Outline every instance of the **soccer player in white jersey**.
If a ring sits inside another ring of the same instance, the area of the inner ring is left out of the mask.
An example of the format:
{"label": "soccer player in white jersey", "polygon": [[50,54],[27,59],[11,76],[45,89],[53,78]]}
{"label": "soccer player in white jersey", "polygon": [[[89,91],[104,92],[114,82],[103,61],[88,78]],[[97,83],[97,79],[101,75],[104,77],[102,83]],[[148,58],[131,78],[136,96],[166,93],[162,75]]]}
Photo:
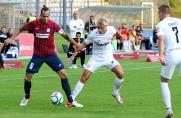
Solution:
{"label": "soccer player in white jersey", "polygon": [[122,67],[120,65],[117,60],[114,59],[112,49],[111,40],[114,34],[119,35],[113,26],[108,26],[108,21],[104,18],[99,18],[98,21],[97,25],[97,29],[93,30],[88,37],[82,44],[82,48],[87,47],[85,46],[93,42],[93,51],[92,55],[89,60],[85,68],[80,80],[77,83],[72,94],[72,98],[75,99],[77,96],[82,90],[85,84],[90,77],[92,73],[96,71],[99,68],[103,66],[107,67],[108,68],[117,75],[114,81],[114,87],[112,95],[116,100],[118,104],[123,104],[123,101],[121,97],[120,98],[119,90],[120,86],[123,82],[123,75],[124,75]]}
{"label": "soccer player in white jersey", "polygon": [[[159,51],[160,61],[162,65],[161,74],[161,88],[162,92],[163,100],[166,106],[167,113],[165,118],[172,118],[173,116],[173,114],[171,102],[171,97],[169,88],[168,83],[170,79],[171,79],[174,72],[175,67],[178,67],[180,78],[181,76],[181,55],[180,57],[181,51],[181,20],[177,18],[174,18],[170,16],[170,9],[168,5],[161,5],[158,9],[158,13],[160,21],[157,25],[157,32],[159,44]],[[165,59],[164,57],[165,54]]]}
{"label": "soccer player in white jersey", "polygon": [[83,34],[84,24],[83,20],[79,18],[79,15],[77,11],[74,11],[73,15],[73,19],[71,19],[69,23],[70,35],[71,38],[76,38],[76,33],[79,32],[81,33],[81,38],[84,38]]}

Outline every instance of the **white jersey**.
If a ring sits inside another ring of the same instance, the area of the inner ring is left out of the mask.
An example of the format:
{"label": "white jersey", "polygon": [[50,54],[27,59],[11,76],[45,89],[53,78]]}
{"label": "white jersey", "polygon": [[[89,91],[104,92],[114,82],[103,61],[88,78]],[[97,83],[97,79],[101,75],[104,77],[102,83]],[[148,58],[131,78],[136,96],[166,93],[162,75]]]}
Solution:
{"label": "white jersey", "polygon": [[165,49],[165,59],[167,66],[162,66],[161,72],[161,76],[162,76],[168,79],[171,79],[173,75],[176,66],[177,67],[179,68],[179,73],[181,78],[181,55],[180,57],[181,51],[181,20],[177,18],[167,17],[157,24],[157,34],[158,36],[162,36],[164,37]]}
{"label": "white jersey", "polygon": [[106,33],[102,34],[99,33],[98,29],[93,30],[90,34],[90,36],[89,34],[86,40],[85,38],[85,43],[88,44],[93,43],[93,49],[92,56],[97,59],[101,60],[110,59],[108,58],[113,58],[113,49],[111,44],[111,40],[113,36],[116,32],[116,29],[112,26],[107,26],[107,30]]}
{"label": "white jersey", "polygon": [[69,23],[70,33],[70,37],[72,38],[76,38],[76,33],[79,32],[81,33],[81,38],[83,38],[83,35],[84,23],[81,19],[77,19],[77,20],[72,19],[72,21],[71,19]]}
{"label": "white jersey", "polygon": [[171,51],[175,49],[181,49],[181,20],[177,18],[169,17],[168,17],[164,19],[158,23],[156,27],[157,29],[157,35],[160,36],[164,36],[165,48],[165,53],[167,54]]}

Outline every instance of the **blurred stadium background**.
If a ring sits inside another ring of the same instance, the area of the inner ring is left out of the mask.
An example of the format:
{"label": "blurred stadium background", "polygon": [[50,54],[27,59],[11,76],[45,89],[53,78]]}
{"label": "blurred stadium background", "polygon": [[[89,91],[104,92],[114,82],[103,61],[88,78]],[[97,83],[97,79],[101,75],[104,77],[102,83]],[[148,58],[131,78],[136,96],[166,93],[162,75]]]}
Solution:
{"label": "blurred stadium background", "polygon": [[[158,0],[160,1],[154,0],[0,0],[0,26],[4,26],[12,28],[13,30],[18,28],[24,24],[26,20],[26,18],[30,16],[34,16],[39,17],[39,13],[42,6],[44,5],[48,6],[51,10],[51,19],[58,23],[60,25],[61,25],[68,22],[71,18],[73,10],[74,11],[78,9],[81,15],[79,17],[85,21],[87,20],[90,14],[93,14],[98,18],[102,16],[109,18],[110,23],[116,27],[120,26],[121,23],[125,23],[126,22],[130,27],[132,24],[136,24],[143,23],[145,29],[153,29],[158,19],[157,18],[157,8],[160,4],[170,2],[167,0]],[[63,5],[66,5],[66,10],[65,15],[63,15]]]}

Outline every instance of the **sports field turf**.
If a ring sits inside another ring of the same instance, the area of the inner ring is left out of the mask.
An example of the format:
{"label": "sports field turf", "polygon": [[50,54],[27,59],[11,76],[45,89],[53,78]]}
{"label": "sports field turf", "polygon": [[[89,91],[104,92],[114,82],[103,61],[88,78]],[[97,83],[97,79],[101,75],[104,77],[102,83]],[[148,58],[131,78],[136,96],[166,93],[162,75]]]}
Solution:
{"label": "sports field turf", "polygon": [[[25,107],[20,107],[19,104],[21,100],[24,95],[23,84],[23,79],[26,68],[20,69],[6,69],[2,72],[0,72],[0,118],[163,118],[165,114],[164,104],[163,104],[161,96],[159,79],[160,65],[158,62],[150,63],[145,62],[145,57],[137,61],[120,61],[120,62],[124,69],[125,73],[125,81],[121,89],[121,94],[124,100],[124,105],[118,105],[114,100],[111,95],[113,87],[113,83],[115,76],[108,69],[102,68],[95,72],[85,87],[82,92],[78,97],[77,100],[84,105],[84,108],[67,108],[63,105],[67,102],[66,101],[65,95],[60,85],[60,82],[57,75],[47,66],[44,64],[41,69],[39,73],[34,76],[31,94],[32,94],[32,99],[29,104]],[[177,71],[174,75],[173,79],[170,83],[172,98],[173,109],[175,114],[175,118],[181,118],[180,108],[181,106],[181,81],[178,76]],[[69,75],[69,79],[72,90],[79,79],[83,70],[80,68],[76,70],[72,69],[66,69]],[[55,91],[59,91],[63,93],[65,99],[63,104],[59,105],[53,105],[50,100],[50,94]],[[65,63],[66,68],[68,64],[64,53],[60,56]],[[30,60],[23,60],[23,63],[26,65]]]}

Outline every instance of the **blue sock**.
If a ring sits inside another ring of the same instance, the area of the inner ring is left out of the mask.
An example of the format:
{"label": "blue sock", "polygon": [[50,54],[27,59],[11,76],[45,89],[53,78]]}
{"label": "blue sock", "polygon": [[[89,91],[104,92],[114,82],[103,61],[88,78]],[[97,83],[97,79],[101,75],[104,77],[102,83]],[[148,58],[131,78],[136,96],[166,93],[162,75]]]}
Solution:
{"label": "blue sock", "polygon": [[30,95],[30,91],[32,84],[31,86],[31,81],[29,81],[25,80],[24,82],[24,86],[25,96],[26,99],[29,99]]}
{"label": "blue sock", "polygon": [[73,100],[71,96],[71,89],[67,78],[63,79],[61,79],[62,87],[66,95],[69,102],[73,102]]}

